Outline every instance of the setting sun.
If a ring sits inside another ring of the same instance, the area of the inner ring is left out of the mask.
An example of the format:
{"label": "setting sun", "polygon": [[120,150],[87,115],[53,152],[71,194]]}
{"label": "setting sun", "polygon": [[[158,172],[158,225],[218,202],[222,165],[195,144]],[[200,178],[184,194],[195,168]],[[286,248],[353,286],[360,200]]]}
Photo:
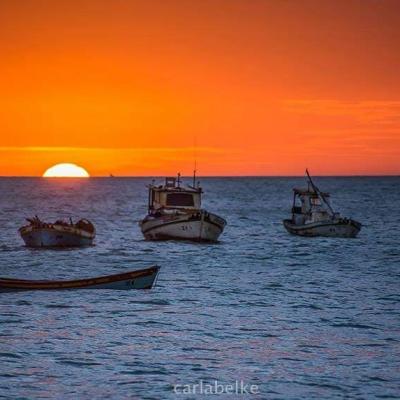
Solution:
{"label": "setting sun", "polygon": [[75,164],[69,163],[62,163],[53,166],[47,169],[43,175],[43,177],[66,177],[83,178],[87,178],[91,175],[83,168]]}

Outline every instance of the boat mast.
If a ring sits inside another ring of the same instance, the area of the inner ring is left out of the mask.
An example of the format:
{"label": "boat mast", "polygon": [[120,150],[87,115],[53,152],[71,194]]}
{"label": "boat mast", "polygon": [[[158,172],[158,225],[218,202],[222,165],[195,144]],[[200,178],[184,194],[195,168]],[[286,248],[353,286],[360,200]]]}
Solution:
{"label": "boat mast", "polygon": [[153,191],[155,183],[155,181],[153,178],[152,183],[153,184],[148,185],[148,210],[149,214],[150,212],[153,208],[153,200],[154,196],[153,195]]}
{"label": "boat mast", "polygon": [[306,175],[307,173],[308,180],[313,189],[320,199],[326,204],[330,211],[332,215],[332,217],[335,213],[323,194],[313,182],[310,175],[308,171],[308,169],[306,169]]}
{"label": "boat mast", "polygon": [[192,187],[195,188],[196,188],[196,182],[197,164],[197,137],[195,134],[194,139],[194,163],[193,178],[193,182]]}
{"label": "boat mast", "polygon": [[296,192],[294,192],[293,196],[292,211],[292,220],[294,220],[295,214],[296,198],[297,194],[296,196]]}
{"label": "boat mast", "polygon": [[196,182],[196,171],[197,173],[196,169],[196,165],[195,164],[195,168],[193,172],[193,188],[195,188]]}
{"label": "boat mast", "polygon": [[150,214],[151,208],[151,199],[152,195],[151,197],[152,188],[153,187],[149,186],[148,191],[148,211]]}

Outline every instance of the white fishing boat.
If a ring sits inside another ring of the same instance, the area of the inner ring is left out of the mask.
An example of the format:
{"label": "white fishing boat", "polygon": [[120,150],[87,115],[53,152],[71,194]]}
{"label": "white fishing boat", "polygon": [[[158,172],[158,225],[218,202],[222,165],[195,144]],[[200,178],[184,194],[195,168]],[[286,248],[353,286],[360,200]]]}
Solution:
{"label": "white fishing boat", "polygon": [[149,240],[169,240],[167,239],[198,241],[213,242],[217,241],[226,226],[226,221],[222,218],[201,208],[201,197],[203,192],[199,185],[195,186],[195,176],[193,180],[193,186],[182,186],[179,174],[177,178],[166,178],[165,185],[157,185],[153,184],[149,185],[148,210],[148,214],[139,224],[144,237]]}
{"label": "white fishing boat", "polygon": [[80,247],[92,245],[95,237],[95,228],[93,224],[85,218],[73,223],[71,219],[69,223],[62,220],[58,220],[53,223],[48,223],[41,221],[36,215],[33,219],[26,219],[29,223],[18,230],[27,247]]}
{"label": "white fishing boat", "polygon": [[292,212],[292,218],[283,220],[283,224],[289,233],[304,236],[344,237],[345,238],[355,237],[360,231],[362,224],[350,218],[342,217],[339,213],[334,212],[330,204],[330,197],[329,193],[321,192],[313,182],[307,170],[306,171],[308,182],[308,187],[303,189],[293,189],[294,193]]}

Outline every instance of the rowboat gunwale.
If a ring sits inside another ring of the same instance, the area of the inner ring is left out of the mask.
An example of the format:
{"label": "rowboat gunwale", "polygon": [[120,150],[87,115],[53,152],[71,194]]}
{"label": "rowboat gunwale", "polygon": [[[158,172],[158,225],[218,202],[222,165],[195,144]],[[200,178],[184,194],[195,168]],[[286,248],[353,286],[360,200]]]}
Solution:
{"label": "rowboat gunwale", "polygon": [[54,224],[44,227],[36,227],[26,226],[19,228],[19,232],[22,237],[36,232],[47,232],[54,233],[54,232],[62,234],[69,234],[90,239],[94,239],[96,236],[96,232],[88,232],[84,230],[78,228],[67,226]]}

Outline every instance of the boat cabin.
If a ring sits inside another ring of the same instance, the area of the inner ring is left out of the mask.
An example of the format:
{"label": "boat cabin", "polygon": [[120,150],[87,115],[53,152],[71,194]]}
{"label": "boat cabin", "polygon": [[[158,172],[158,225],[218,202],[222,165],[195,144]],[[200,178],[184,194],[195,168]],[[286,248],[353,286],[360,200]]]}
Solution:
{"label": "boat cabin", "polygon": [[201,209],[201,196],[202,190],[200,187],[182,186],[179,175],[178,178],[171,177],[167,177],[164,185],[160,185],[158,186],[153,184],[149,186],[149,191],[148,206],[149,212],[155,212],[161,209],[183,209],[196,210]]}
{"label": "boat cabin", "polygon": [[[303,224],[307,222],[314,222],[329,219],[330,215],[324,202],[329,206],[329,193],[321,193],[319,194],[311,188],[303,189],[294,188],[293,191],[294,193],[292,211],[292,219],[295,224]],[[323,196],[324,203],[322,200],[320,196]]]}

